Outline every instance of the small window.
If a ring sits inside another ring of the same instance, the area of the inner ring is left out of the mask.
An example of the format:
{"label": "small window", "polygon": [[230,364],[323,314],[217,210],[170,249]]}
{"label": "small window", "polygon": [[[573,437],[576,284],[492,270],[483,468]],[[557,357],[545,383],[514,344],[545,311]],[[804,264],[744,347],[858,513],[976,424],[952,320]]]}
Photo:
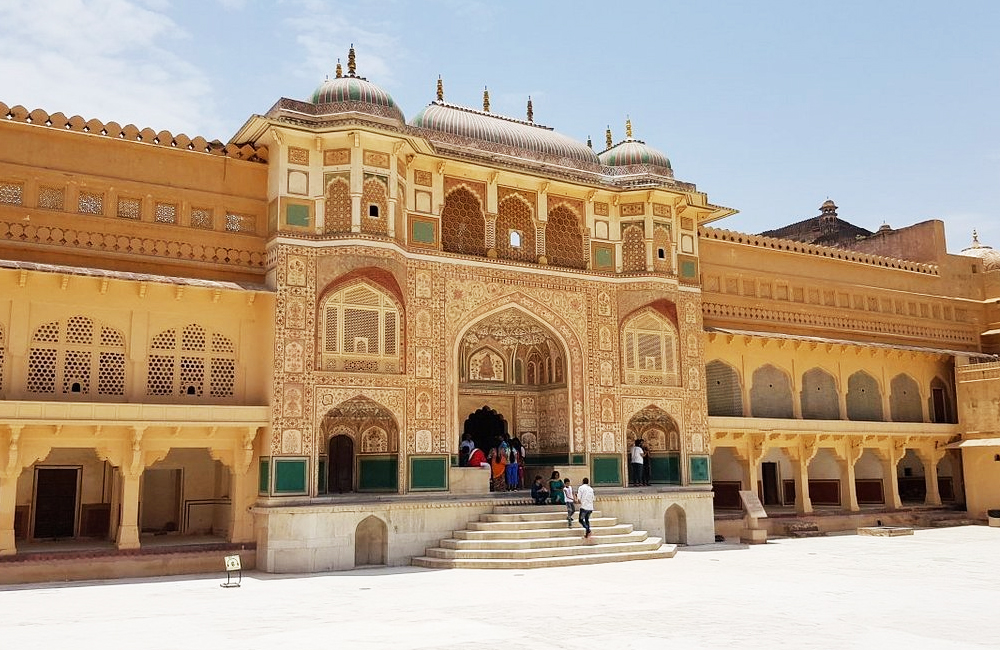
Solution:
{"label": "small window", "polygon": [[368,208],[368,216],[371,218],[379,218],[379,205],[370,204]]}
{"label": "small window", "polygon": [[666,258],[665,252],[665,248],[658,248],[657,251],[658,259],[663,260]]}
{"label": "small window", "polygon": [[509,240],[511,248],[520,248],[521,246],[522,236],[520,232],[512,229],[509,233]]}

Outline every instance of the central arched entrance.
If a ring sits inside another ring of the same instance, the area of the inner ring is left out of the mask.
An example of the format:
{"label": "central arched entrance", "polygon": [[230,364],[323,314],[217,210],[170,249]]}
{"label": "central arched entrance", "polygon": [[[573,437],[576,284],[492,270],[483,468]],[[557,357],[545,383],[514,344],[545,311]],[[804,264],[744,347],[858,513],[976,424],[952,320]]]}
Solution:
{"label": "central arched entrance", "polygon": [[488,406],[485,406],[470,414],[463,424],[463,434],[470,434],[475,445],[486,453],[497,445],[502,435],[509,434],[508,424],[502,415]]}
{"label": "central arched entrance", "polygon": [[328,492],[333,494],[357,491],[396,491],[398,486],[398,457],[399,435],[395,418],[389,410],[368,398],[359,395],[329,410],[322,420],[321,429],[325,442],[326,458],[320,461],[326,463],[326,478],[324,484]]}
{"label": "central arched entrance", "polygon": [[481,318],[469,327],[458,342],[458,410],[463,433],[471,433],[476,444],[487,454],[502,433],[519,439],[528,456],[568,456],[571,448],[570,396],[567,382],[568,354],[563,342],[546,324],[519,308],[512,306]]}
{"label": "central arched entrance", "polygon": [[650,405],[638,412],[629,420],[626,431],[626,448],[631,449],[635,441],[639,440],[646,453],[643,471],[640,476],[633,479],[642,484],[659,483],[680,483],[680,432],[676,421],[662,409],[654,405]]}

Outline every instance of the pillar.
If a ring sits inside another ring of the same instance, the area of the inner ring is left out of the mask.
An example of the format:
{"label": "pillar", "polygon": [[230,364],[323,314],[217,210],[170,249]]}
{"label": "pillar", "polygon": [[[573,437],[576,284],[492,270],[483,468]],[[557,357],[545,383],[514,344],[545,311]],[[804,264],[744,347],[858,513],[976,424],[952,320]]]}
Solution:
{"label": "pillar", "polygon": [[813,510],[808,485],[808,461],[803,458],[791,460],[793,470],[796,495],[795,506],[797,514],[810,514]]}
{"label": "pillar", "polygon": [[918,456],[923,464],[926,490],[925,505],[938,506],[942,504],[937,477],[937,469],[940,461],[944,454],[943,450],[932,449],[927,451],[919,452]]}
{"label": "pillar", "polygon": [[0,555],[12,555],[16,553],[16,548],[14,532],[14,522],[16,502],[17,484],[18,476],[13,472],[8,473],[0,473]]}
{"label": "pillar", "polygon": [[902,506],[898,486],[898,474],[897,463],[900,456],[891,446],[888,451],[880,454],[883,473],[883,486],[886,492],[886,506],[899,510]]}
{"label": "pillar", "polygon": [[841,506],[852,512],[856,512],[860,510],[857,499],[856,487],[855,463],[858,458],[852,459],[840,459],[838,462],[841,472],[841,488],[840,492],[841,500]]}
{"label": "pillar", "polygon": [[142,471],[134,472],[128,471],[124,468],[119,468],[121,483],[121,518],[119,523],[116,544],[119,550],[140,548],[138,519],[139,509],[140,483]]}

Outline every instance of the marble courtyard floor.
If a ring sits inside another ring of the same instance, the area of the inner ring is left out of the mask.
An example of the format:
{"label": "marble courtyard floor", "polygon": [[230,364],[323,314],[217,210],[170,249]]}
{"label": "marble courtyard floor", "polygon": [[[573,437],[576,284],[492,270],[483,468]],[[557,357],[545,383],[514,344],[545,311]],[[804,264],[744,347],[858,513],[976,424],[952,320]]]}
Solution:
{"label": "marble courtyard floor", "polygon": [[0,587],[0,648],[50,647],[71,643],[74,647],[213,648],[501,648],[505,650],[540,648],[615,650],[621,648],[854,648],[893,647],[946,649],[1000,646],[1000,528],[968,527],[917,530],[914,536],[887,538],[847,535],[802,539],[781,539],[756,547],[722,544],[682,549],[674,558],[601,565],[530,570],[429,570],[404,567],[299,576],[278,576],[250,572],[239,589],[221,589],[219,575]]}

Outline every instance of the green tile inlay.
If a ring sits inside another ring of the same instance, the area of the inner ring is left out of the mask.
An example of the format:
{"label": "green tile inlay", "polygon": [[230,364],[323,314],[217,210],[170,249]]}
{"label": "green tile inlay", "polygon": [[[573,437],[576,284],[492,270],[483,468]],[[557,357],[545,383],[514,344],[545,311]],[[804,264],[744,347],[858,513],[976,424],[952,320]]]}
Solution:
{"label": "green tile inlay", "polygon": [[650,481],[654,483],[680,484],[680,479],[679,454],[672,452],[665,453],[659,452],[655,452],[651,454],[650,463]]}
{"label": "green tile inlay", "polygon": [[286,224],[291,226],[306,227],[310,226],[309,211],[309,206],[297,204],[288,204],[286,207]]}
{"label": "green tile inlay", "polygon": [[308,460],[303,458],[275,458],[274,463],[274,494],[303,494],[307,492],[307,472]]}
{"label": "green tile inlay", "polygon": [[687,278],[695,278],[697,274],[697,267],[695,262],[690,260],[686,260],[681,262],[680,267],[681,272],[681,276]]}
{"label": "green tile inlay", "polygon": [[415,491],[448,490],[448,475],[450,463],[450,456],[439,456],[435,457],[410,457],[409,489]]}
{"label": "green tile inlay", "polygon": [[710,465],[708,456],[692,456],[689,458],[690,472],[690,481],[693,483],[707,483],[711,481]]}
{"label": "green tile inlay", "polygon": [[435,230],[433,223],[425,221],[411,221],[411,240],[419,243],[432,244],[436,243],[434,234]]}
{"label": "green tile inlay", "polygon": [[259,494],[265,495],[269,493],[270,483],[270,457],[261,457],[259,460],[259,481],[258,488]]}
{"label": "green tile inlay", "polygon": [[398,458],[394,455],[381,455],[377,456],[359,456],[357,461],[358,471],[358,489],[364,491],[396,491],[398,487]]}
{"label": "green tile inlay", "polygon": [[613,266],[613,262],[612,251],[607,248],[597,248],[595,254],[595,261],[598,268],[609,268]]}
{"label": "green tile inlay", "polygon": [[592,483],[598,486],[602,485],[607,486],[619,486],[622,484],[621,469],[621,457],[617,455],[593,455],[591,458],[591,465]]}

